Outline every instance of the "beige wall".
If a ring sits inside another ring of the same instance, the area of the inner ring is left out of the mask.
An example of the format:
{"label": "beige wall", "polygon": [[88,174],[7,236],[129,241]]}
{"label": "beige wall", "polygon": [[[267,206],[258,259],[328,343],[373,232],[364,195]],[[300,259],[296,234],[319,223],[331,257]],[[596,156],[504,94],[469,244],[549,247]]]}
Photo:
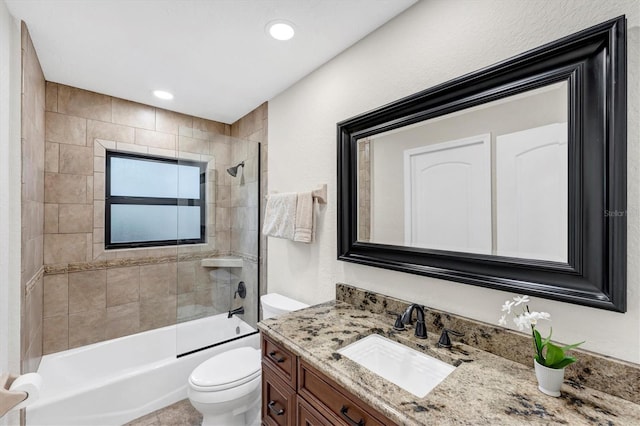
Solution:
{"label": "beige wall", "polygon": [[[21,50],[20,23],[9,14],[4,1],[0,0],[0,221],[0,375],[7,373],[19,374],[21,367],[20,315],[21,311],[21,252],[15,249],[21,244],[21,118]],[[0,425],[14,425],[20,422],[19,412],[12,412],[0,418]]]}
{"label": "beige wall", "polygon": [[[47,82],[46,101],[45,213],[44,258],[46,269],[44,280],[44,352],[49,353],[159,327],[228,310],[238,279],[226,270],[200,267],[200,258],[233,252],[247,257],[242,274],[251,275],[251,259],[243,239],[242,226],[234,225],[248,214],[249,187],[257,188],[256,176],[245,176],[244,187],[224,171],[242,156],[255,163],[256,155],[251,156],[248,144],[230,136],[230,125],[180,114],[59,84]],[[166,157],[207,161],[207,243],[202,245],[142,249],[104,250],[104,158],[106,150],[144,153]],[[258,316],[255,308],[249,315]]]}
{"label": "beige wall", "polygon": [[21,285],[23,298],[21,315],[22,319],[22,373],[37,371],[42,354],[42,344],[43,322],[42,318],[43,290],[43,227],[44,205],[44,132],[45,110],[45,79],[27,27],[23,21],[22,26],[22,112],[21,116],[22,126],[22,182],[21,189],[22,197],[21,230],[22,234],[21,243]]}
{"label": "beige wall", "polygon": [[628,312],[623,314],[538,298],[533,299],[532,308],[551,312],[554,336],[560,343],[586,340],[585,349],[640,363],[640,177],[639,158],[640,122],[640,3],[635,0],[615,0],[603,2],[576,0],[545,0],[515,1],[493,0],[431,0],[420,2],[269,102],[269,184],[271,189],[286,191],[304,190],[325,182],[329,184],[329,202],[318,218],[317,241],[308,246],[277,239],[269,240],[269,289],[311,303],[334,299],[336,282],[343,282],[494,324],[499,317],[500,305],[513,294],[484,288],[337,261],[336,252],[336,123],[400,98],[484,67],[625,13],[628,20],[628,270]]}

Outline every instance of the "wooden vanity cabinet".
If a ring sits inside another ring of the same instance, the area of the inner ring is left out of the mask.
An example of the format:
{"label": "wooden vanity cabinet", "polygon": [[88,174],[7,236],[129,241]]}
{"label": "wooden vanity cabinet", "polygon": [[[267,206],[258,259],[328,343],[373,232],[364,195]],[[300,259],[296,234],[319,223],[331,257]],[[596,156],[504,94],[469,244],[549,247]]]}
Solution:
{"label": "wooden vanity cabinet", "polygon": [[311,366],[302,361],[295,355],[262,334],[262,424],[268,426],[300,425],[309,426],[387,426],[396,424],[371,407]]}

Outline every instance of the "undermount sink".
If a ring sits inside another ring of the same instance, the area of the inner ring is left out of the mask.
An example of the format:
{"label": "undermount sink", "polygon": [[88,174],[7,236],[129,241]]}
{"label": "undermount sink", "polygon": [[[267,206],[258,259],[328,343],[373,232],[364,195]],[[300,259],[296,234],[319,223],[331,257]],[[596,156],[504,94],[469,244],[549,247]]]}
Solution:
{"label": "undermount sink", "polygon": [[373,334],[340,349],[337,352],[359,364],[416,396],[421,398],[425,396],[451,373],[455,370],[455,367],[437,359],[379,335]]}

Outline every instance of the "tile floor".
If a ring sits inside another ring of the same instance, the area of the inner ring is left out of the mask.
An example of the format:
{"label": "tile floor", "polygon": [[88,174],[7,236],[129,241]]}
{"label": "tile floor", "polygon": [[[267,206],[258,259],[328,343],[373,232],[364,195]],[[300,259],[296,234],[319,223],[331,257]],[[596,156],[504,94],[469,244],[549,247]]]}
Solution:
{"label": "tile floor", "polygon": [[124,426],[200,426],[202,421],[202,416],[190,403],[186,398],[174,404],[134,420]]}

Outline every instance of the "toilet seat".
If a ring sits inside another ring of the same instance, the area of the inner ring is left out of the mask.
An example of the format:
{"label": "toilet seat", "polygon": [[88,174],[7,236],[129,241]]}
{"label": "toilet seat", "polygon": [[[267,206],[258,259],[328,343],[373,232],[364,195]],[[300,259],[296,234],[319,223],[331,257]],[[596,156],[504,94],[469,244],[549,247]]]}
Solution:
{"label": "toilet seat", "polygon": [[[260,376],[261,372],[261,354],[260,350],[249,347],[240,347],[217,355],[204,362],[194,369],[189,378],[189,384],[192,389],[201,392],[216,392],[238,387],[254,380]],[[234,368],[229,368],[232,364]]]}

